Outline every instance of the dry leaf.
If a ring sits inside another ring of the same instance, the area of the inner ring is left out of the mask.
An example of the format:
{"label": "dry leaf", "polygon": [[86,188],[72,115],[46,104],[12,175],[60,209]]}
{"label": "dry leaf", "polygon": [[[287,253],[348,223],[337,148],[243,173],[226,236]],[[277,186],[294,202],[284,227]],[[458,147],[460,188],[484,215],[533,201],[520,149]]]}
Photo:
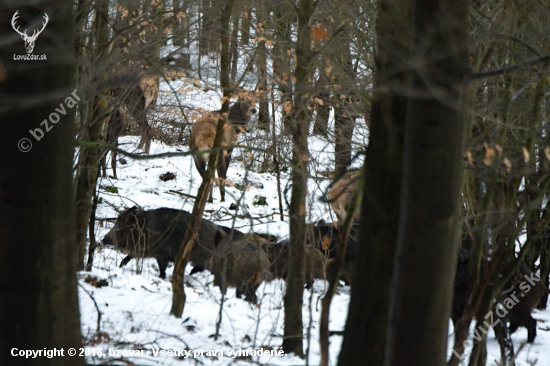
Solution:
{"label": "dry leaf", "polygon": [[284,106],[283,107],[286,114],[290,114],[291,113],[293,108],[292,106],[292,102],[287,100],[287,101],[284,102]]}
{"label": "dry leaf", "polygon": [[495,149],[491,148],[485,143],[486,155],[485,154],[484,164],[488,166],[492,166],[492,162],[495,156]]}
{"label": "dry leaf", "polygon": [[324,251],[328,250],[330,244],[330,240],[328,236],[323,236],[322,241],[322,248]]}
{"label": "dry leaf", "polygon": [[550,148],[548,147],[547,146],[544,150],[545,155],[548,160],[550,160]]}
{"label": "dry leaf", "polygon": [[530,154],[528,150],[526,149],[528,148],[522,147],[523,156],[524,158],[524,162],[527,163],[530,161]]}
{"label": "dry leaf", "polygon": [[474,165],[473,162],[474,161],[472,153],[469,151],[466,153],[469,164]]}
{"label": "dry leaf", "polygon": [[512,166],[512,164],[510,160],[506,157],[504,157],[503,162],[506,167],[508,173],[510,173]]}
{"label": "dry leaf", "polygon": [[314,41],[319,42],[325,41],[329,39],[329,36],[327,31],[325,27],[321,24],[316,24],[311,27],[311,36]]}

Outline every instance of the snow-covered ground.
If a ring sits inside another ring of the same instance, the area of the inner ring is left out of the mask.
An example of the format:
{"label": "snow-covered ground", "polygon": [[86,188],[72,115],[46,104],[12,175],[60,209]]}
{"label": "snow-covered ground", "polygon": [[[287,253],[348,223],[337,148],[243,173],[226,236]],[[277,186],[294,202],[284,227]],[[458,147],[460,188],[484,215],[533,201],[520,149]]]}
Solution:
{"label": "snow-covered ground", "polygon": [[[213,276],[207,271],[186,277],[187,302],[181,319],[169,315],[171,304],[171,282],[158,278],[158,269],[155,259],[144,259],[142,273],[136,275],[136,261],[132,260],[125,268],[117,268],[123,256],[111,248],[103,248],[97,251],[92,273],[79,273],[79,292],[83,335],[90,341],[97,329],[103,334],[100,342],[87,344],[88,362],[99,363],[108,359],[129,361],[141,365],[177,365],[197,362],[208,365],[248,364],[252,362],[270,365],[304,365],[306,361],[290,355],[278,356],[255,355],[257,351],[277,353],[282,342],[284,313],[283,306],[284,282],[280,280],[262,284],[259,290],[259,305],[255,306],[235,297],[235,289],[229,289],[222,313],[222,322],[217,341],[213,337],[220,311],[220,290],[212,285]],[[137,161],[127,158],[128,164],[118,166],[118,180],[102,179],[100,183],[102,200],[98,207],[98,218],[116,218],[115,209],[138,204],[147,210],[164,206],[191,211],[193,200],[170,191],[194,195],[200,184],[200,177],[194,168],[190,155],[142,161]],[[288,236],[288,223],[279,220],[278,211],[276,180],[274,176],[243,171],[240,162],[229,168],[228,177],[231,182],[242,182],[248,173],[248,188],[243,191],[229,185],[227,202],[219,204],[219,192],[214,190],[215,203],[207,205],[205,218],[229,227],[235,211],[227,210],[230,204],[240,199],[243,203],[239,215],[249,214],[250,218],[236,219],[235,226],[241,230],[268,233],[281,237]],[[326,283],[316,279],[313,291],[305,290],[303,313],[305,332],[310,328],[309,364],[318,364],[320,359],[318,338],[320,302]],[[547,330],[550,319],[550,313],[535,311],[534,317],[546,322],[539,322],[537,339],[533,345],[528,345],[520,352],[516,364],[520,366],[533,364],[550,366],[550,334]],[[334,299],[331,311],[330,329],[337,332],[344,329],[350,293],[349,287],[342,287]],[[313,222],[320,217],[330,218],[326,204],[313,198],[310,202]],[[491,330],[488,345],[490,363],[499,358],[499,348]],[[333,361],[337,360],[342,338],[336,335],[331,337],[330,354]],[[97,288],[85,282],[88,275],[107,280],[108,286]],[[527,331],[522,327],[513,337],[516,349],[527,339]],[[177,151],[175,147],[170,147],[154,142],[151,153]],[[327,184],[327,180],[309,185],[317,197]],[[105,225],[97,229],[97,237],[101,239],[113,224],[105,220]],[[253,206],[253,199],[259,195],[265,196],[269,206]],[[158,177],[167,171],[173,172],[177,179],[164,182]],[[122,142],[126,148],[137,142],[137,138],[125,137]],[[249,351],[249,357],[233,358],[238,351]],[[449,355],[452,347],[453,336],[449,335]],[[173,267],[167,269],[167,277],[170,278]],[[92,357],[99,352],[107,357]],[[289,178],[283,175],[283,187]],[[177,350],[176,356],[165,352]],[[98,309],[101,314],[98,328]],[[314,147],[321,143],[312,141]]]}
{"label": "snow-covered ground", "polygon": [[[155,259],[144,259],[141,274],[136,274],[136,261],[132,260],[125,268],[117,268],[124,256],[111,248],[101,248],[96,253],[92,273],[80,272],[80,300],[83,335],[89,339],[98,329],[103,336],[101,342],[88,344],[91,355],[100,348],[107,358],[119,359],[122,355],[136,364],[167,365],[199,361],[204,364],[225,365],[237,362],[229,353],[240,350],[278,352],[282,341],[284,312],[283,306],[284,282],[280,280],[262,284],[259,290],[259,305],[255,306],[235,297],[235,289],[229,289],[222,313],[222,321],[219,338],[215,341],[216,322],[219,316],[221,295],[219,289],[212,285],[213,276],[207,271],[186,277],[186,305],[181,320],[169,315],[171,304],[171,282],[158,278],[158,269]],[[176,192],[194,196],[201,182],[190,155],[149,160],[124,159],[129,163],[117,166],[118,180],[100,179],[100,199],[97,212],[98,219],[115,218],[119,209],[137,204],[145,209],[168,207],[192,211],[193,200]],[[230,227],[234,214],[240,216],[235,221],[235,227],[242,231],[251,231],[285,237],[289,234],[288,222],[279,220],[276,178],[270,174],[246,173],[241,162],[234,162],[228,172],[227,202],[219,203],[219,190],[214,189],[214,204],[207,204],[205,218]],[[320,299],[327,283],[317,279],[312,291],[305,290],[303,315],[306,329],[310,328],[310,363],[319,363],[318,325],[320,314]],[[349,287],[343,287],[333,301],[330,330],[343,331],[349,298]],[[309,201],[312,222],[322,217],[330,221],[328,205],[316,199],[329,183],[328,179],[324,181],[311,182],[312,197]],[[258,356],[249,354],[240,363],[255,362],[272,365],[289,365],[304,364],[304,360],[291,356]],[[187,357],[154,355],[155,350],[193,350]],[[181,147],[176,148],[153,142],[151,154],[188,150]],[[107,280],[108,286],[98,288],[85,282],[88,275]],[[331,355],[336,360],[342,337],[334,335],[331,339]],[[112,226],[112,221],[105,220],[103,227],[99,227],[96,234],[99,241]],[[125,137],[121,139],[122,147],[130,149],[138,140],[133,137]],[[165,182],[159,179],[160,174],[174,172],[176,179]],[[268,205],[255,206],[254,199],[258,196],[265,196]],[[239,211],[229,210],[230,203],[242,200]],[[282,188],[286,186],[289,174],[282,174]],[[105,361],[103,357],[89,357],[88,362]],[[166,272],[169,279],[173,269],[172,265]],[[98,308],[102,314],[98,327]],[[321,146],[318,151],[327,151],[326,146]],[[234,186],[246,187],[242,192]]]}

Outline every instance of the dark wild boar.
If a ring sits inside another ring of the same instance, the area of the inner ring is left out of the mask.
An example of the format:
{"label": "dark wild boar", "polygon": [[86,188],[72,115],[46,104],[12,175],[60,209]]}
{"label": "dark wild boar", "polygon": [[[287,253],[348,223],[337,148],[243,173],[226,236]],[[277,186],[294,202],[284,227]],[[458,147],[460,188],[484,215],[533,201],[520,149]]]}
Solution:
{"label": "dark wild boar", "polygon": [[[538,304],[542,296],[548,291],[541,282],[538,276],[531,272],[526,267],[522,266],[505,287],[498,300],[500,304],[509,305],[504,308],[497,310],[493,308],[493,313],[500,314],[504,313],[507,321],[510,321],[509,331],[513,333],[520,327],[527,327],[528,335],[527,343],[533,343],[536,336],[536,328],[537,324],[536,320],[532,318],[531,313]],[[468,268],[471,252],[464,249],[459,249],[457,259],[457,268],[455,276],[452,310],[451,318],[455,327],[458,320],[463,314],[465,309],[469,302],[468,295]],[[478,318],[485,316],[487,314],[477,314]],[[506,264],[501,272],[506,273]]]}
{"label": "dark wild boar", "polygon": [[[162,208],[146,211],[133,207],[126,210],[119,215],[114,226],[103,239],[103,245],[114,245],[116,249],[128,255],[121,263],[120,267],[124,266],[133,258],[156,258],[161,278],[165,278],[165,272],[168,262],[174,261],[189,225],[191,214],[185,211],[167,208]],[[194,266],[192,273],[198,272],[207,269],[214,247],[214,240],[216,235],[220,230],[218,226],[203,218],[198,235],[190,255],[190,261]]]}
{"label": "dark wild boar", "polygon": [[[263,249],[261,244],[255,243],[259,240],[257,236],[245,235],[239,239],[233,240],[221,233],[216,233],[216,247],[211,258],[210,269],[215,278],[215,284],[221,287],[223,293],[227,287],[235,287],[237,298],[244,294],[246,300],[252,303],[257,303],[256,290],[262,282],[270,277],[269,270],[270,263],[267,255]],[[225,263],[225,276],[224,273],[224,261]]]}
{"label": "dark wild boar", "polygon": [[[332,259],[336,258],[336,251],[338,243],[339,227],[333,223],[326,223],[322,221],[314,225],[310,225],[310,229],[308,233],[308,243],[322,252],[327,258]],[[352,280],[352,275],[355,265],[356,251],[360,229],[359,224],[356,223],[351,227],[348,239],[346,253],[342,269],[340,275],[340,279],[344,281],[346,285],[350,285]],[[328,267],[332,271],[332,265]]]}
{"label": "dark wild boar", "polygon": [[513,299],[517,303],[509,311],[507,315],[507,319],[510,323],[509,330],[512,334],[521,326],[526,328],[528,332],[527,343],[533,343],[536,336],[537,322],[531,315],[532,311],[536,308],[542,297],[548,290],[541,282],[539,277],[529,271],[526,267],[522,267],[515,276],[514,283],[515,284],[511,292],[503,294],[505,297]]}
{"label": "dark wild boar", "polygon": [[[220,117],[220,111],[214,111],[208,113],[192,125],[191,134],[189,142],[190,148],[194,153],[195,166],[203,179],[205,178],[209,157],[209,153],[197,153],[199,152],[211,150],[213,146],[217,127]],[[233,146],[236,140],[236,136],[241,132],[242,128],[248,124],[252,115],[257,113],[252,101],[239,98],[231,107],[229,111],[222,142],[222,146]],[[219,152],[217,169],[219,186],[221,198],[221,202],[225,202],[225,183],[227,171],[230,163],[231,158],[232,148],[227,148]],[[208,202],[213,202],[212,193],[212,187],[209,193]]]}
{"label": "dark wild boar", "polygon": [[[270,243],[265,247],[270,263],[270,271],[273,277],[287,280],[288,270],[290,244],[289,239],[286,239],[276,243]],[[332,260],[328,258],[319,250],[306,244],[306,287],[311,288],[314,279],[326,279],[327,268],[329,268]]]}

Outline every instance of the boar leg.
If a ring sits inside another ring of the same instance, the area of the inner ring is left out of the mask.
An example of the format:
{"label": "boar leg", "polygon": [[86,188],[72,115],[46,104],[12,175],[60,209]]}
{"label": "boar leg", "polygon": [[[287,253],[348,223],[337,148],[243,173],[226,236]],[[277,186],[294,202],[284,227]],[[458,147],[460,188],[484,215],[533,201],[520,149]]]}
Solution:
{"label": "boar leg", "polygon": [[131,259],[132,259],[134,258],[130,255],[127,255],[121,262],[119,266],[119,268],[121,268],[128,264]]}
{"label": "boar leg", "polygon": [[530,316],[527,322],[526,327],[528,331],[528,338],[527,343],[533,343],[536,336],[536,332],[537,324],[536,320],[534,319]]}
{"label": "boar leg", "polygon": [[206,269],[201,266],[195,265],[190,273],[190,275],[192,275],[196,273],[202,272]]}
{"label": "boar leg", "polygon": [[164,258],[156,258],[159,268],[159,277],[163,279],[167,278],[166,277],[166,270],[169,260],[168,260]]}

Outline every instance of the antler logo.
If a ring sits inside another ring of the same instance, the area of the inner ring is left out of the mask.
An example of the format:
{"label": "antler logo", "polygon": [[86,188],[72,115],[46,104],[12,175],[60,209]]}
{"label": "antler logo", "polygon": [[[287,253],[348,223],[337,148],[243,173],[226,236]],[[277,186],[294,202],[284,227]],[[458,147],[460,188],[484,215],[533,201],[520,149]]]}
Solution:
{"label": "antler logo", "polygon": [[45,21],[43,23],[42,29],[38,30],[34,30],[32,36],[27,35],[27,29],[23,32],[19,31],[19,25],[16,29],[16,21],[18,17],[18,11],[16,11],[12,18],[11,24],[14,30],[19,34],[20,34],[25,43],[25,46],[27,53],[31,54],[34,48],[35,42],[38,36],[45,28],[47,24],[49,19],[46,13],[44,13],[44,17]]}

